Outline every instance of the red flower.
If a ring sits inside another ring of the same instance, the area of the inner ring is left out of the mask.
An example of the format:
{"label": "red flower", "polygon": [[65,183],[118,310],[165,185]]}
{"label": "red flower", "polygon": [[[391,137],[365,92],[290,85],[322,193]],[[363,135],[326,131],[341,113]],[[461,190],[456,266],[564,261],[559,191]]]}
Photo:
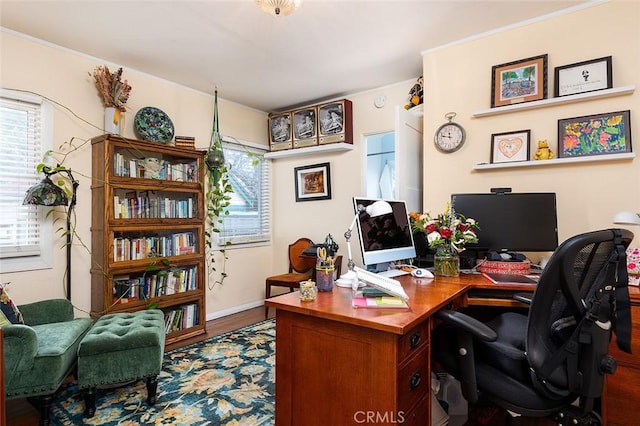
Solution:
{"label": "red flower", "polygon": [[436,231],[437,231],[437,226],[435,224],[431,223],[432,224],[428,224],[425,229],[426,229],[428,233],[430,233]]}
{"label": "red flower", "polygon": [[449,228],[445,227],[440,230],[441,237],[445,239],[450,239],[453,234],[452,230]]}

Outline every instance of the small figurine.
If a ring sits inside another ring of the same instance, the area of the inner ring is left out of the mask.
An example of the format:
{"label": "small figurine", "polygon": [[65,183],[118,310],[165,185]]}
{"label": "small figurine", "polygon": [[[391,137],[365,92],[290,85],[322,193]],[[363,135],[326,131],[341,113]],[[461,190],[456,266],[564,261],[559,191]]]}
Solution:
{"label": "small figurine", "polygon": [[144,171],[144,178],[151,179],[160,179],[160,173],[163,167],[163,161],[158,158],[152,157],[147,157],[143,159]]}
{"label": "small figurine", "polygon": [[409,109],[415,106],[419,105],[423,103],[423,76],[420,76],[417,81],[412,87],[409,92],[408,98],[409,102],[405,107],[405,109]]}
{"label": "small figurine", "polygon": [[547,140],[541,140],[539,141],[538,142],[538,148],[533,157],[536,160],[545,160],[554,158],[554,154],[549,147],[548,142]]}

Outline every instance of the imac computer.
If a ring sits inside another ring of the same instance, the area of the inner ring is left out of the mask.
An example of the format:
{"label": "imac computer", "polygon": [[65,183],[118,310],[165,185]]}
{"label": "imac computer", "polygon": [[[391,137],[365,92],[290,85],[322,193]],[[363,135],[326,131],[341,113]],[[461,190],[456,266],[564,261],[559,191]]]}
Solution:
{"label": "imac computer", "polygon": [[554,251],[558,245],[556,198],[556,193],[525,193],[495,192],[493,193],[461,194],[452,194],[451,199],[451,205],[455,212],[476,220],[481,228],[477,231],[478,243],[465,245],[468,250],[475,250],[478,255],[482,252],[510,253],[525,252],[543,252]]}
{"label": "imac computer", "polygon": [[417,257],[414,245],[412,232],[410,228],[407,206],[403,200],[385,200],[391,207],[392,212],[381,216],[372,217],[363,209],[381,199],[353,197],[354,212],[360,212],[356,221],[358,230],[359,242],[364,265],[375,272],[385,271],[389,269],[390,263]]}

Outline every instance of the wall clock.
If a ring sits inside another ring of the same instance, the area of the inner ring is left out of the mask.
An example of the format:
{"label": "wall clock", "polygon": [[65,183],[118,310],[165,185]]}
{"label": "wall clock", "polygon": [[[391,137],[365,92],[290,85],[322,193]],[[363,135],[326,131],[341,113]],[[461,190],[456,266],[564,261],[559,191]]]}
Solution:
{"label": "wall clock", "polygon": [[451,153],[456,151],[462,147],[466,138],[466,132],[462,126],[452,121],[456,114],[457,113],[451,112],[444,115],[449,121],[442,125],[436,130],[434,140],[435,145],[438,150],[444,153]]}

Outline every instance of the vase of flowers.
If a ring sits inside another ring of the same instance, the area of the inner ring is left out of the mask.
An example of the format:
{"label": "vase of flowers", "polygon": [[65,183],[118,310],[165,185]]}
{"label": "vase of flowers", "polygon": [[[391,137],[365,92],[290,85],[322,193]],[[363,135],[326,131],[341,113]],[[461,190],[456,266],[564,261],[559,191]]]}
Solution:
{"label": "vase of flowers", "polygon": [[434,257],[434,275],[445,276],[458,276],[460,269],[459,253],[464,250],[467,243],[473,243],[478,241],[476,231],[479,227],[477,222],[471,218],[466,218],[462,215],[455,213],[448,203],[444,211],[433,217],[429,212],[423,213],[412,212],[409,214],[411,227],[414,234],[424,233],[430,248],[436,250]]}
{"label": "vase of flowers", "polygon": [[115,73],[111,73],[107,66],[97,66],[92,75],[94,79],[96,87],[102,99],[105,110],[105,118],[104,129],[105,133],[121,134],[124,122],[124,113],[126,109],[125,105],[129,97],[131,91],[131,87],[126,80],[122,81],[123,68],[119,68]]}

